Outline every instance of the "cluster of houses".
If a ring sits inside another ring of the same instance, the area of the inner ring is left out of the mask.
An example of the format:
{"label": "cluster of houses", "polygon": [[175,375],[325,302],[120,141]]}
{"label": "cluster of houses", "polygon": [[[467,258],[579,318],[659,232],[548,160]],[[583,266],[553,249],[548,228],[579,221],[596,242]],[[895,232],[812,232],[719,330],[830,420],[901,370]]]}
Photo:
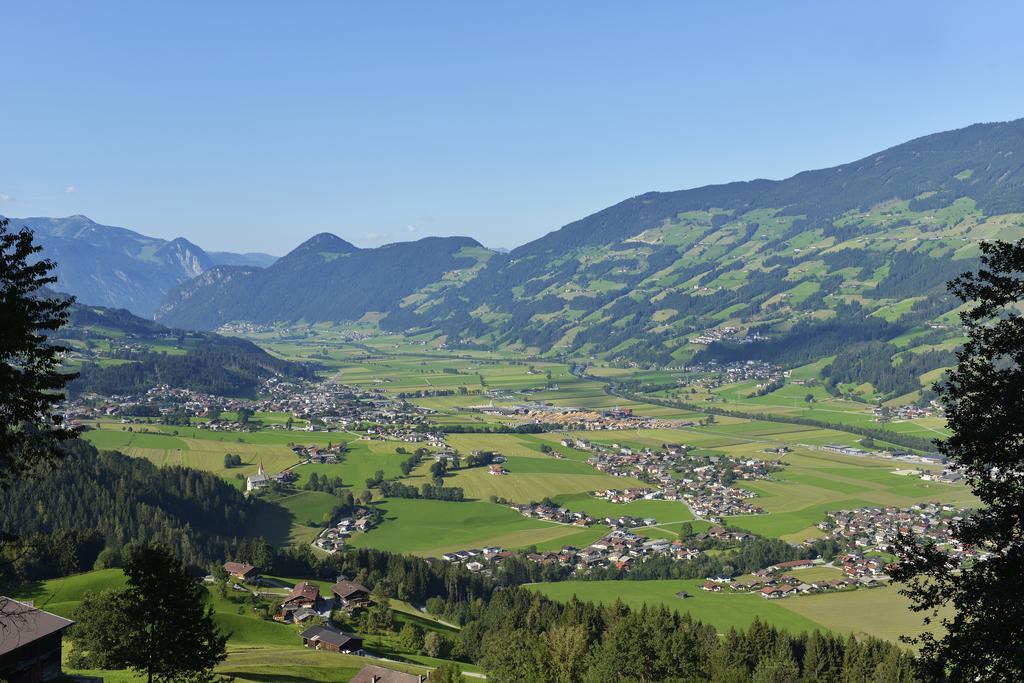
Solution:
{"label": "cluster of houses", "polygon": [[686,374],[676,380],[679,385],[685,387],[699,387],[709,391],[720,388],[724,385],[742,382],[755,381],[763,385],[784,383],[790,375],[790,371],[781,366],[756,360],[749,360],[720,364],[714,361],[685,366],[682,371]]}
{"label": "cluster of houses", "polygon": [[327,446],[311,445],[307,446],[297,445],[291,448],[298,458],[313,464],[336,464],[340,462],[346,447],[344,443],[332,444]]}
{"label": "cluster of houses", "polygon": [[638,563],[648,558],[661,556],[681,561],[691,560],[700,556],[703,551],[681,540],[672,540],[644,537],[626,529],[620,528],[613,530],[598,540],[583,548],[568,546],[555,553],[544,553],[526,557],[535,562],[557,562],[564,566],[572,567],[575,574],[581,574],[593,569],[612,568],[627,572]]}
{"label": "cluster of houses", "polygon": [[[301,624],[311,622],[311,626],[300,634],[305,646],[339,652],[362,652],[362,640],[356,636],[344,633],[330,624],[332,610],[340,609],[351,613],[370,604],[370,592],[368,588],[339,574],[327,594],[322,594],[319,584],[308,581],[302,581],[294,585],[288,594],[282,599],[273,615],[273,619],[278,622]],[[259,570],[251,564],[236,562],[225,562],[223,568],[230,576],[240,581],[251,583],[260,583]]]}
{"label": "cluster of houses", "polygon": [[655,519],[651,518],[640,519],[626,515],[618,516],[609,516],[602,518],[594,518],[584,512],[571,510],[561,506],[541,502],[543,503],[513,504],[509,506],[526,517],[556,523],[587,527],[595,523],[604,524],[613,528],[634,528],[644,526],[651,526],[657,523]]}
{"label": "cluster of houses", "polygon": [[726,342],[740,344],[746,344],[767,339],[758,332],[751,334],[741,333],[740,329],[730,326],[722,326],[724,327],[713,328],[705,330],[689,340],[690,344],[709,345],[716,342]]}
{"label": "cluster of houses", "polygon": [[854,575],[849,573],[846,578],[804,580],[786,572],[813,567],[824,563],[820,560],[796,560],[781,563],[755,572],[751,578],[737,580],[727,576],[711,577],[704,582],[702,589],[709,592],[722,592],[726,590],[736,592],[755,593],[766,599],[770,600],[823,592],[879,587],[889,578],[880,571],[876,574],[867,573]]}
{"label": "cluster of houses", "polygon": [[314,541],[313,545],[321,550],[332,554],[342,549],[346,541],[353,533],[368,531],[373,525],[374,519],[369,510],[362,508],[356,508],[352,515],[338,520],[334,526],[330,526],[323,530]]}
{"label": "cluster of houses", "polygon": [[753,459],[742,460],[721,456],[697,456],[689,453],[689,448],[683,445],[667,444],[658,450],[648,448],[637,451],[614,444],[610,447],[598,447],[594,455],[587,459],[587,463],[610,476],[639,478],[657,488],[641,488],[611,489],[593,492],[594,496],[611,502],[626,503],[641,499],[682,500],[688,505],[695,516],[712,521],[719,521],[725,516],[760,514],[762,510],[749,501],[755,497],[754,493],[733,485],[735,481],[749,481],[768,478],[783,467],[781,461]]}
{"label": "cluster of houses", "polygon": [[929,542],[943,550],[952,558],[959,561],[975,560],[985,557],[986,553],[976,548],[962,545],[952,535],[952,524],[962,518],[954,506],[940,503],[919,503],[908,508],[890,507],[873,507],[829,512],[825,520],[817,525],[822,530],[846,548],[861,552],[872,551],[891,552],[898,536],[903,533],[923,542]]}
{"label": "cluster of houses", "polygon": [[414,428],[403,425],[396,425],[390,426],[380,425],[373,427],[369,427],[360,438],[361,440],[378,441],[391,440],[414,444],[422,444],[438,448],[445,448],[445,434],[439,431],[425,430],[422,425],[418,425]]}
{"label": "cluster of houses", "polygon": [[[555,564],[571,568],[574,575],[583,574],[594,569],[612,568],[627,572],[639,562],[651,557],[659,556],[681,561],[696,559],[704,552],[698,548],[692,547],[693,543],[680,540],[650,539],[632,532],[625,528],[616,528],[586,547],[567,546],[558,551],[534,552],[525,555],[526,560],[539,564]],[[506,559],[519,554],[499,547],[489,547],[481,549],[462,550],[443,554],[442,559],[448,562],[463,564],[469,570],[487,573]]]}
{"label": "cluster of houses", "polygon": [[887,407],[876,406],[872,408],[872,413],[877,421],[881,422],[895,420],[911,420],[921,418],[930,417],[933,413],[933,409],[909,405],[901,405],[903,406]]}
{"label": "cluster of houses", "polygon": [[263,392],[266,396],[255,403],[254,410],[288,413],[298,418],[310,421],[309,428],[326,430],[345,429],[357,423],[370,422],[381,426],[406,428],[422,431],[430,431],[426,417],[430,411],[405,402],[392,399],[382,389],[356,387],[332,381],[309,384],[281,381],[274,378],[266,382]]}
{"label": "cluster of houses", "polygon": [[[66,401],[61,408],[64,417],[70,421],[115,417],[122,417],[127,424],[135,420],[128,414],[132,408],[144,407],[149,417],[177,413],[200,419],[195,424],[196,428],[221,432],[242,432],[260,429],[301,430],[316,432],[342,430],[357,424],[371,423],[394,434],[394,438],[412,442],[429,440],[438,434],[426,418],[432,411],[388,396],[383,390],[350,386],[331,381],[316,383],[287,381],[274,377],[261,382],[256,400],[240,399],[204,393],[163,384],[155,386],[140,394],[100,397],[93,395],[79,397]],[[220,417],[225,412],[243,411],[284,413],[294,418],[293,424],[279,423],[264,425],[254,420],[242,421]]]}
{"label": "cluster of houses", "polygon": [[494,404],[471,406],[462,410],[502,417],[515,418],[539,424],[556,424],[573,431],[623,430],[672,428],[679,427],[682,423],[677,420],[668,420],[636,415],[628,408],[614,408],[602,410],[594,410],[575,407],[556,406],[550,403],[532,402],[532,403],[503,406]]}
{"label": "cluster of houses", "polygon": [[338,576],[335,584],[331,586],[329,595],[321,595],[319,584],[307,581],[299,582],[283,600],[274,615],[274,620],[286,623],[300,623],[316,618],[329,619],[333,609],[337,608],[350,612],[368,606],[370,602],[370,591],[365,587],[342,576]]}

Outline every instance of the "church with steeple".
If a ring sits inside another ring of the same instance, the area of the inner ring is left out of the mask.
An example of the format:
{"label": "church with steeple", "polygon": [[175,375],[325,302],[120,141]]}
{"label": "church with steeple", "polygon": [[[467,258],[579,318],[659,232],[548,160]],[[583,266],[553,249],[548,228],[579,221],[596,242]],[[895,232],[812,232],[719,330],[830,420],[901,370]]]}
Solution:
{"label": "church with steeple", "polygon": [[268,487],[270,484],[270,479],[265,470],[261,458],[257,473],[253,475],[248,476],[246,480],[246,491],[249,492]]}

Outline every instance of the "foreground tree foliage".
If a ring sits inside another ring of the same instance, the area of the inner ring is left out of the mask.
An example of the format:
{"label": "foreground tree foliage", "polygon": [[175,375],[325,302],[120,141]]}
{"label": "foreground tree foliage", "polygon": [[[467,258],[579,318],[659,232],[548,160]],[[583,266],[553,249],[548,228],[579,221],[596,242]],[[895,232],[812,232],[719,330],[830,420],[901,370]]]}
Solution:
{"label": "foreground tree foliage", "polygon": [[41,250],[27,228],[15,233],[8,232],[8,219],[0,219],[0,487],[5,487],[42,463],[51,461],[59,455],[56,445],[74,435],[50,409],[63,398],[62,390],[73,375],[59,372],[60,358],[64,348],[47,342],[47,334],[57,330],[67,322],[71,299],[41,296],[44,287],[57,281],[50,273],[56,264],[48,260],[30,261]]}
{"label": "foreground tree foliage", "polygon": [[[1024,681],[1024,611],[1020,610],[1024,592],[1024,442],[1024,319],[1019,312],[1024,296],[1024,242],[1013,244],[999,242],[982,244],[982,268],[976,273],[967,273],[950,283],[950,289],[964,301],[977,303],[961,315],[969,339],[958,355],[958,365],[937,389],[944,404],[952,436],[939,446],[953,464],[963,469],[967,481],[981,502],[979,509],[954,528],[956,541],[993,553],[991,558],[963,568],[953,563],[940,550],[904,539],[899,550],[902,562],[894,578],[910,582],[904,592],[914,601],[914,608],[940,620],[946,635],[922,634],[918,639],[923,664],[936,676],[944,673],[953,681]],[[953,607],[953,617],[939,617],[939,608]]]}
{"label": "foreground tree foliage", "polygon": [[149,682],[213,680],[211,669],[226,658],[225,646],[228,636],[220,632],[214,623],[212,607],[206,605],[206,590],[192,579],[180,561],[165,547],[141,544],[127,549],[124,570],[128,580],[127,588],[86,595],[76,615],[78,622],[69,635],[75,644],[73,666],[112,669],[130,668],[146,676]]}

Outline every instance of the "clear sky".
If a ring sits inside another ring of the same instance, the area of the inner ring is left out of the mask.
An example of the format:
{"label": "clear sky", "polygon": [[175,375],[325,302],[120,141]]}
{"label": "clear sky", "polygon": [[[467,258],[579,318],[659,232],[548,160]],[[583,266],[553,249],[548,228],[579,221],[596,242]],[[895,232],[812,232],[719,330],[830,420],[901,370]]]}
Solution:
{"label": "clear sky", "polygon": [[85,214],[98,221],[162,237],[183,236],[208,249],[284,253],[314,233],[329,230],[363,247],[433,235],[465,234],[496,247],[513,247],[634,194],[758,177],[781,178],[802,170],[849,161],[917,136],[974,123],[1024,117],[1024,54],[1020,42],[1024,2],[523,2],[4,2],[0,46],[0,213],[13,216]]}

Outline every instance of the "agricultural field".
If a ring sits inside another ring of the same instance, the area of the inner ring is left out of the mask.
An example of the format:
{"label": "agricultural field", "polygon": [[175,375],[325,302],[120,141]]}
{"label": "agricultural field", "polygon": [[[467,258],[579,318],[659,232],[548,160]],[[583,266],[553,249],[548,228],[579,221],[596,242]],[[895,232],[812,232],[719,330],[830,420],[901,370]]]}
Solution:
{"label": "agricultural field", "polygon": [[[923,615],[912,611],[908,599],[899,594],[899,586],[885,586],[880,588],[824,593],[777,600],[780,606],[792,613],[816,622],[825,628],[844,634],[851,633],[857,637],[872,636],[897,642],[901,636],[913,636],[926,631],[939,632],[936,622],[925,626],[922,621]],[[940,616],[949,616],[952,612],[947,610]]]}
{"label": "agricultural field", "polygon": [[604,530],[598,527],[582,530],[578,527],[528,519],[508,507],[484,502],[451,502],[430,500],[386,499],[379,504],[385,515],[385,522],[378,528],[353,537],[352,545],[356,547],[370,547],[428,557],[438,557],[447,552],[491,545],[507,548],[518,548],[558,542],[558,548],[564,539],[571,538],[578,543],[581,538],[597,539]]}
{"label": "agricultural field", "polygon": [[524,503],[567,495],[579,494],[597,490],[644,485],[638,480],[604,475],[588,465],[579,461],[515,456],[509,456],[505,466],[509,473],[504,475],[493,475],[484,467],[458,470],[446,480],[446,485],[462,487],[467,497],[479,500],[488,500],[493,496],[503,498],[511,502]]}
{"label": "agricultural field", "polygon": [[[102,422],[84,434],[84,438],[101,450],[117,450],[127,455],[144,458],[159,466],[183,466],[215,473],[236,486],[244,487],[244,477],[255,473],[261,461],[268,472],[278,472],[297,463],[296,457],[285,443],[272,443],[267,437],[275,433],[249,433],[236,435],[219,432],[209,432],[187,427],[150,426],[132,425],[133,431],[129,432],[121,424]],[[241,455],[243,464],[239,467],[226,468],[223,457],[228,453]]]}
{"label": "agricultural field", "polygon": [[[620,600],[628,606],[637,608],[643,605],[664,605],[677,611],[689,613],[693,618],[713,625],[722,633],[733,627],[742,629],[758,618],[794,632],[820,629],[821,624],[780,606],[781,601],[769,601],[752,594],[709,593],[701,589],[703,579],[675,580],[629,581],[565,581],[554,583],[530,584],[529,588],[557,600],[565,601],[575,596],[581,600],[607,604]],[[683,599],[676,596],[679,591],[686,591],[690,597]]]}
{"label": "agricultural field", "polygon": [[[755,594],[733,593],[712,593],[701,590],[702,580],[608,581],[567,581],[555,583],[529,584],[529,588],[557,600],[567,600],[574,596],[582,600],[608,604],[620,599],[629,606],[664,605],[715,626],[721,633],[733,627],[747,627],[755,617],[790,631],[827,630],[843,635],[852,634],[857,637],[870,635],[896,642],[903,636],[912,636],[927,630],[938,630],[934,624],[925,627],[921,615],[910,610],[908,600],[900,595],[896,586],[796,596],[779,600],[766,600]],[[684,590],[691,596],[683,600],[675,594]],[[806,570],[809,578],[814,570]]]}
{"label": "agricultural field", "polygon": [[[749,396],[755,391],[757,382],[752,380],[724,385],[712,391],[699,390],[695,393],[683,388],[658,391],[651,395],[695,403],[711,401],[711,405],[729,410],[804,418],[823,422],[885,430],[932,439],[948,436],[944,419],[936,416],[880,423],[871,411],[873,404],[831,396],[820,383],[811,387],[791,381],[805,375],[816,375],[823,363],[806,366],[811,371],[800,374],[798,368],[783,387],[762,396]],[[940,371],[934,371],[928,379],[932,381],[939,379]],[[814,396],[812,402],[806,400],[808,395]]]}

